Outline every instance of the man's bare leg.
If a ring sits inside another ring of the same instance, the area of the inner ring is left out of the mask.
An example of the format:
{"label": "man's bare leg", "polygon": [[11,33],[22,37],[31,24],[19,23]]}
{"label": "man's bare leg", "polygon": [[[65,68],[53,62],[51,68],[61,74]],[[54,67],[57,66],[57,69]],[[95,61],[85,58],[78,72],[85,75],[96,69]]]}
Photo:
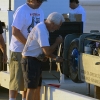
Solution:
{"label": "man's bare leg", "polygon": [[11,100],[14,99],[12,100],[16,99],[17,95],[17,91],[13,90],[9,90],[9,100]]}
{"label": "man's bare leg", "polygon": [[26,100],[36,100],[34,99],[35,91],[36,89],[27,89],[26,98]]}
{"label": "man's bare leg", "polygon": [[34,100],[40,100],[40,93],[41,87],[39,85],[34,94]]}
{"label": "man's bare leg", "polygon": [[[9,100],[12,99],[16,99],[18,92],[18,91],[13,90],[9,90]],[[21,91],[22,96],[22,100],[25,100],[26,98],[26,91]]]}
{"label": "man's bare leg", "polygon": [[22,100],[26,100],[26,92],[28,91],[22,91]]}

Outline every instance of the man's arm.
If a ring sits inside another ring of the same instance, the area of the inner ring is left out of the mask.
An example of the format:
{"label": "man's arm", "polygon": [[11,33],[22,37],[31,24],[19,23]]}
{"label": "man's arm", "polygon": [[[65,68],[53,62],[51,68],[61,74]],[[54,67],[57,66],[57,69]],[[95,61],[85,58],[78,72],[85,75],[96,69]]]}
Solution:
{"label": "man's arm", "polygon": [[56,49],[58,45],[57,43],[52,44],[54,45],[42,47],[42,49],[45,55],[49,56],[47,57],[51,56],[51,55]]}
{"label": "man's arm", "polygon": [[7,58],[6,51],[6,47],[2,34],[0,34],[0,48],[3,54],[3,62],[7,62]]}
{"label": "man's arm", "polygon": [[51,58],[57,62],[63,62],[63,58],[62,57],[58,57],[58,56],[53,54],[50,50],[50,49],[54,49],[54,46],[53,48],[54,44],[53,46],[47,47],[42,47],[42,49],[44,53],[47,58]]}
{"label": "man's arm", "polygon": [[2,34],[0,34],[0,48],[3,54],[7,53],[6,52],[6,46],[4,42],[4,40]]}
{"label": "man's arm", "polygon": [[42,47],[42,49],[45,55],[47,55],[49,57],[54,55],[51,55],[56,49],[59,44],[63,42],[63,39],[60,35],[58,38],[57,36],[55,43],[53,45],[49,46]]}
{"label": "man's arm", "polygon": [[20,31],[20,30],[13,26],[12,29],[12,35],[14,35],[16,39],[25,45],[26,41],[26,39]]}

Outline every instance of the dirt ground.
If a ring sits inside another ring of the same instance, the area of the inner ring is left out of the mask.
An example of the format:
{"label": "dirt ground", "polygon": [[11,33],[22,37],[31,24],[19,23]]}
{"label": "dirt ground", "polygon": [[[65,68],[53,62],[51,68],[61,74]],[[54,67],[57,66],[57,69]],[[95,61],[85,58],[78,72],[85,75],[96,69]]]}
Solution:
{"label": "dirt ground", "polygon": [[100,6],[84,6],[84,7],[86,11],[86,20],[84,32],[87,33],[91,31],[89,30],[99,30],[100,32]]}

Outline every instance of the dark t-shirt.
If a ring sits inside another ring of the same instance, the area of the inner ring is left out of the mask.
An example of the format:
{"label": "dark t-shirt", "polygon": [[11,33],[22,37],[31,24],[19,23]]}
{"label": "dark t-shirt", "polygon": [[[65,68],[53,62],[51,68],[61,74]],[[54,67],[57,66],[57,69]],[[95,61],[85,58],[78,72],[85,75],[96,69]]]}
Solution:
{"label": "dark t-shirt", "polygon": [[4,33],[3,32],[1,20],[0,22],[0,34]]}

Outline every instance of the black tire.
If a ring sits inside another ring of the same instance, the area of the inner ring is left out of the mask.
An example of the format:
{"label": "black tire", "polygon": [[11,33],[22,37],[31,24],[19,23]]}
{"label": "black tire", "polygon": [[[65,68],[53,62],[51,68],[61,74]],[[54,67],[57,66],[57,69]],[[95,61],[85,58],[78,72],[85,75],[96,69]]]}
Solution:
{"label": "black tire", "polygon": [[[79,42],[78,38],[77,38],[73,40],[70,45],[68,52],[68,60],[69,58],[68,62],[69,72],[70,75],[69,76],[73,82],[78,83],[84,83],[78,79],[78,58],[75,58],[73,54],[72,55],[73,49],[75,51],[76,50],[78,54],[79,52]],[[77,60],[76,61],[76,59],[77,59]]]}

